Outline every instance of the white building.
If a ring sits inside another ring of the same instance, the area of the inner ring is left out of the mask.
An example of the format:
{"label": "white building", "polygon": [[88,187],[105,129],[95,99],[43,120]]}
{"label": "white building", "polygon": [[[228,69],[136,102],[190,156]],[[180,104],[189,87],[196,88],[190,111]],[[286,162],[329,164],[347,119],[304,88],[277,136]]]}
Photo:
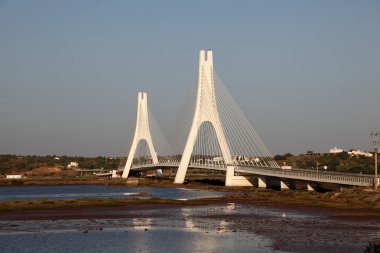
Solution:
{"label": "white building", "polygon": [[20,179],[24,177],[20,174],[14,174],[12,175],[6,175],[6,178],[9,179]]}
{"label": "white building", "polygon": [[80,165],[76,162],[69,162],[71,163],[67,165],[67,168],[78,168],[79,166]]}
{"label": "white building", "polygon": [[350,152],[347,153],[353,156],[359,156],[372,157],[373,155],[372,153],[361,151],[363,150],[355,149],[354,149]]}
{"label": "white building", "polygon": [[344,150],[340,148],[335,147],[331,149],[330,148],[330,153],[333,154],[341,153],[345,151]]}

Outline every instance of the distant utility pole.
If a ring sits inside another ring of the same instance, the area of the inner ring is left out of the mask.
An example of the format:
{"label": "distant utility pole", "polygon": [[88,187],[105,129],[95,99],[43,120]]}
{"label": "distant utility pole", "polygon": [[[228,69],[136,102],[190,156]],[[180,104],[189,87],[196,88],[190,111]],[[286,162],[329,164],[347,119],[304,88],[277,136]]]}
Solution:
{"label": "distant utility pole", "polygon": [[380,132],[372,132],[371,134],[373,141],[374,149],[375,165],[374,182],[374,189],[377,190],[378,186],[378,178],[377,169],[378,165],[377,160],[377,156],[379,148],[379,138]]}

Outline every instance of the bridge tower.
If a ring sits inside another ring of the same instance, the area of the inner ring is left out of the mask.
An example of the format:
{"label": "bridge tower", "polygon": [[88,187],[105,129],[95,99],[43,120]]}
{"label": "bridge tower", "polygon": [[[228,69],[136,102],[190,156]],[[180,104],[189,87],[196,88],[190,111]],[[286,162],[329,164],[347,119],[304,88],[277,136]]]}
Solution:
{"label": "bridge tower", "polygon": [[136,126],[133,140],[126,164],[123,171],[122,177],[127,179],[131,168],[136,149],[140,141],[144,140],[146,141],[154,164],[158,164],[157,154],[154,148],[152,139],[149,126],[148,108],[147,101],[147,92],[139,92],[138,95],[137,118],[136,122]]}
{"label": "bridge tower", "polygon": [[225,136],[223,128],[220,120],[216,101],[214,80],[213,57],[212,50],[201,50],[199,56],[198,89],[195,110],[191,128],[183,153],[182,157],[175,179],[174,183],[178,184],[182,184],[184,181],[198,132],[202,124],[202,123],[209,122],[214,128],[224,161],[227,165],[226,174],[226,180],[225,182],[226,186],[233,186],[234,168],[232,158],[229,146]]}

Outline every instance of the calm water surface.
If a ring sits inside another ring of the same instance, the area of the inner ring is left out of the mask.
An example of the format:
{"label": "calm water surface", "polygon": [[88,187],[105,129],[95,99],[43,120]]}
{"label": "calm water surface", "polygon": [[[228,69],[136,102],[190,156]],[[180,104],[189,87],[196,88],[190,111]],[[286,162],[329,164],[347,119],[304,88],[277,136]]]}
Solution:
{"label": "calm water surface", "polygon": [[224,193],[213,191],[199,190],[195,189],[173,188],[134,187],[129,188],[117,187],[109,187],[101,185],[67,185],[63,186],[32,186],[10,187],[0,187],[0,201],[19,200],[64,199],[93,198],[123,198],[134,197],[142,192],[147,193],[151,196],[137,196],[141,198],[146,198],[155,197],[173,199],[190,199],[201,198],[220,197],[224,195]]}
{"label": "calm water surface", "polygon": [[236,233],[232,236],[228,234],[191,232],[185,229],[165,228],[155,228],[147,231],[135,229],[92,231],[86,234],[80,233],[76,231],[48,231],[37,233],[10,234],[1,236],[0,241],[2,252],[65,252],[152,252],[256,252],[261,253],[272,252],[272,250],[265,245],[270,245],[270,241],[261,237],[243,233]]}
{"label": "calm water surface", "polygon": [[[371,220],[361,221],[332,219],[328,214],[313,210],[272,208],[235,203],[219,204],[210,203],[210,205],[194,206],[173,205],[169,206],[155,205],[141,209],[120,209],[106,211],[115,215],[120,214],[127,218],[110,219],[34,220],[0,220],[0,252],[165,252],[256,252],[260,253],[279,252],[362,252],[369,241],[380,240],[380,222]],[[110,188],[102,186],[89,186],[61,186],[0,188],[2,200],[15,199],[58,198],[79,198],[85,196],[124,197],[131,193],[148,192],[157,197],[181,199],[188,198],[215,197],[224,194],[219,192],[165,188]]]}

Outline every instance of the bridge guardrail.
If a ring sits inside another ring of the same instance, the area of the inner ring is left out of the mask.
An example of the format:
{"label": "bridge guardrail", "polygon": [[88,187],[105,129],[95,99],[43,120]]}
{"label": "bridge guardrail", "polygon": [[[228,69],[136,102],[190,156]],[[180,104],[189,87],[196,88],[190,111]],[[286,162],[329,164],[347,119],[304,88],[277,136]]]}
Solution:
{"label": "bridge guardrail", "polygon": [[276,168],[272,168],[246,167],[238,167],[238,171],[241,172],[271,176],[310,181],[324,182],[331,183],[352,185],[363,186],[369,186],[373,185],[374,179],[373,175],[364,175],[348,173],[319,172],[307,170],[298,169],[289,171]]}
{"label": "bridge guardrail", "polygon": [[[331,183],[348,185],[363,186],[372,186],[374,181],[374,176],[365,174],[342,173],[338,172],[334,172],[307,170],[302,169],[282,170],[281,168],[265,167],[259,167],[235,165],[237,169],[236,171],[239,172],[252,174],[259,175],[276,177],[309,181]],[[145,169],[159,167],[177,167],[179,163],[165,163],[163,164],[154,164],[136,165],[131,168],[132,170]],[[210,166],[206,164],[191,164],[190,167],[195,168],[205,169],[220,170],[225,170],[227,166]]]}

